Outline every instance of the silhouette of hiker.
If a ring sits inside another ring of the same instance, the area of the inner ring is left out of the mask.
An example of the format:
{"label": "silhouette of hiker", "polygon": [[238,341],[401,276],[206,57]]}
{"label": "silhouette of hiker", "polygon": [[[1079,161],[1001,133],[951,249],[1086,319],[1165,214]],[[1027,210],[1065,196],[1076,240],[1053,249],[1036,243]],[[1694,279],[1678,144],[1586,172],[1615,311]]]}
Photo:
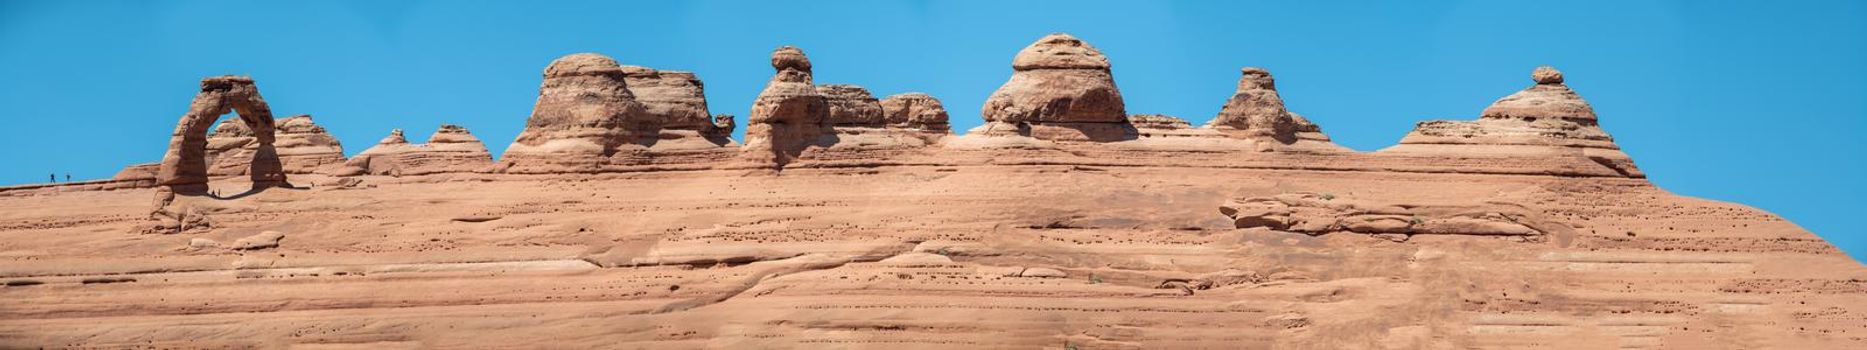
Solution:
{"label": "silhouette of hiker", "polygon": [[71,182],[72,180],[71,176],[68,172],[66,175],[65,173],[65,178],[66,182]]}
{"label": "silhouette of hiker", "polygon": [[49,180],[47,180],[51,183],[56,183],[57,181],[57,177],[55,173],[54,173],[47,175],[49,176]]}

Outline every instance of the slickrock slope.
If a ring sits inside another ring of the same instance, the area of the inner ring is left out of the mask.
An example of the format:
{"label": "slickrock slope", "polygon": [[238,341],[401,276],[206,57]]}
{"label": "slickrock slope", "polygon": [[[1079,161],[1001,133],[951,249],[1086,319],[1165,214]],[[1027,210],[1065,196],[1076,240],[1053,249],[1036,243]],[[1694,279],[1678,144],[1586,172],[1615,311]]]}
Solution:
{"label": "slickrock slope", "polygon": [[480,140],[463,127],[449,124],[441,126],[424,144],[412,144],[407,141],[400,129],[395,130],[376,145],[360,153],[348,161],[344,170],[339,171],[337,175],[353,175],[362,174],[399,176],[444,173],[459,173],[484,171],[494,163],[490,153]]}
{"label": "slickrock slope", "polygon": [[[132,166],[116,181],[0,189],[0,348],[1049,348],[1582,349],[1867,348],[1867,268],[1795,224],[1752,207],[1673,195],[1647,182],[1615,149],[1587,106],[1548,69],[1535,74],[1538,85],[1500,101],[1474,122],[1427,122],[1403,144],[1374,154],[1339,149],[1281,103],[1267,74],[1247,73],[1216,124],[1198,128],[1170,115],[1131,115],[1101,102],[1010,118],[1020,130],[1120,125],[1126,137],[1097,139],[1015,131],[946,136],[944,107],[926,95],[900,95],[878,100],[856,87],[814,85],[803,51],[787,47],[773,52],[774,79],[754,103],[745,147],[662,148],[668,137],[692,141],[707,128],[686,77],[661,73],[656,79],[597,55],[569,55],[548,67],[537,107],[509,157],[493,168],[484,147],[461,127],[444,126],[423,145],[410,144],[399,131],[349,161],[347,171],[292,175],[297,188],[268,187],[271,177],[224,177],[145,188],[174,175],[175,164]],[[1055,64],[1020,65],[1075,79],[1106,72],[1106,61],[1080,41],[1052,36],[1034,46]],[[210,78],[183,127],[206,134],[197,117],[227,110],[214,104],[254,95],[248,79]],[[917,135],[925,144],[882,143],[876,135]],[[1050,87],[1084,95],[1101,84]],[[198,141],[179,130],[177,144]]]}

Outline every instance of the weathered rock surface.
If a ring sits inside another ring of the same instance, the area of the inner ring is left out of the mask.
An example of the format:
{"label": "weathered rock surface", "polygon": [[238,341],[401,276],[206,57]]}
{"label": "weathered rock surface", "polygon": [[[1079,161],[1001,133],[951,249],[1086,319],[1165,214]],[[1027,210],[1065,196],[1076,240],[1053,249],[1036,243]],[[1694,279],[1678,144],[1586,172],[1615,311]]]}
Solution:
{"label": "weathered rock surface", "polygon": [[1109,60],[1098,50],[1089,44],[1067,34],[1058,33],[1045,36],[1021,51],[1014,57],[1012,77],[988,98],[981,112],[987,124],[974,131],[988,133],[1013,133],[1045,139],[1105,141],[1133,137],[1132,127],[1128,127],[1124,102],[1110,72]]}
{"label": "weathered rock surface", "polygon": [[411,144],[405,138],[402,130],[397,129],[374,146],[358,154],[346,163],[346,168],[334,175],[358,175],[363,174],[400,176],[445,173],[460,173],[486,171],[493,163],[493,159],[484,144],[463,127],[444,123],[424,144]]}
{"label": "weathered rock surface", "polygon": [[1562,73],[1550,67],[1539,67],[1531,74],[1535,85],[1499,100],[1487,107],[1476,121],[1423,121],[1396,146],[1382,151],[1389,153],[1502,157],[1579,158],[1591,160],[1626,176],[1639,177],[1645,176],[1599,125],[1592,107],[1576,93],[1565,85]]}
{"label": "weathered rock surface", "polygon": [[950,131],[949,116],[947,110],[939,100],[927,94],[915,92],[893,95],[883,99],[879,103],[883,110],[885,122],[890,126],[904,128],[911,128],[944,133]]}

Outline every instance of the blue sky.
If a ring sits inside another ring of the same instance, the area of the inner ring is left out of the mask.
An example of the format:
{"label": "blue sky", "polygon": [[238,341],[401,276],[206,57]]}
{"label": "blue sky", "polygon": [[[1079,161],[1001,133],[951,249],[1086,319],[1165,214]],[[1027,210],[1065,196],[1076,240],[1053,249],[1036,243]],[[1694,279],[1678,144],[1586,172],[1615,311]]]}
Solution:
{"label": "blue sky", "polygon": [[518,134],[535,98],[542,68],[555,57],[576,52],[601,52],[628,64],[694,71],[704,78],[713,112],[744,116],[770,74],[768,52],[779,45],[801,46],[813,60],[818,82],[863,84],[879,95],[922,90],[946,101],[958,131],[979,125],[978,107],[1009,76],[1011,56],[1047,32],[1070,32],[1109,54],[1131,113],[1165,113],[1203,124],[1231,93],[1242,65],[1270,68],[1289,107],[1318,123],[1339,143],[1363,151],[1391,146],[1420,119],[1473,119],[1489,102],[1527,86],[1531,67],[1554,64],[1596,108],[1604,126],[1659,186],[1680,194],[1748,204],[1783,215],[1834,242],[1857,258],[1867,257],[1867,234],[1860,219],[1867,122],[1867,1],[1684,1],[1206,2],[885,1],[597,3],[321,1],[252,3],[225,1],[0,1],[0,160],[0,184],[40,183],[48,172],[104,179],[126,164],[157,160],[202,76],[229,74],[253,75],[277,115],[312,114],[355,153],[397,127],[420,139],[442,123],[464,124],[498,153]]}

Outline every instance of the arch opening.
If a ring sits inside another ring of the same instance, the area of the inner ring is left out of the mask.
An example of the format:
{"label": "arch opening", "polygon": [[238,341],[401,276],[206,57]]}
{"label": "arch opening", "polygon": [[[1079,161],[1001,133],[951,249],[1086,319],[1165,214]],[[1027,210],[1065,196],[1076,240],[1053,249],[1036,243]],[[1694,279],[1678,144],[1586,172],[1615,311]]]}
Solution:
{"label": "arch opening", "polygon": [[189,111],[181,118],[171,136],[171,140],[157,172],[157,185],[169,187],[175,194],[196,195],[208,193],[209,172],[206,157],[209,131],[223,115],[234,113],[252,131],[254,140],[257,144],[248,172],[252,185],[251,192],[273,187],[288,186],[282,164],[273,143],[275,139],[273,115],[250,77],[228,75],[206,78],[201,81],[201,89],[191,104]]}

